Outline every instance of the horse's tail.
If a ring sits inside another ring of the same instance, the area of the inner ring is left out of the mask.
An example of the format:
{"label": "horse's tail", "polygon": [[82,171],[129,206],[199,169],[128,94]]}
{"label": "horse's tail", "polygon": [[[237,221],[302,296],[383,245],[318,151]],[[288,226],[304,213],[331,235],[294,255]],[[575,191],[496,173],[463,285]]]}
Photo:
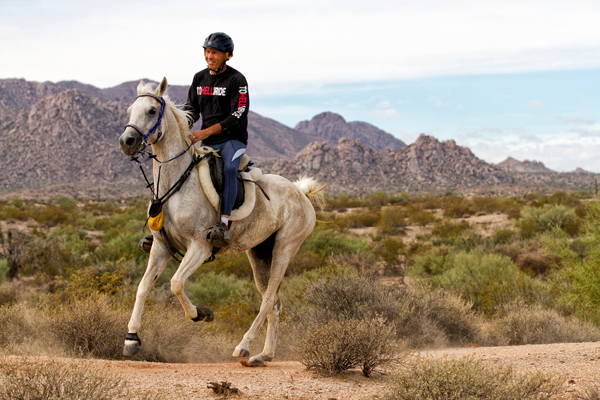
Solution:
{"label": "horse's tail", "polygon": [[325,195],[324,190],[327,185],[321,185],[317,180],[312,177],[302,176],[299,180],[294,183],[308,198],[313,204],[317,206],[322,210],[325,204]]}

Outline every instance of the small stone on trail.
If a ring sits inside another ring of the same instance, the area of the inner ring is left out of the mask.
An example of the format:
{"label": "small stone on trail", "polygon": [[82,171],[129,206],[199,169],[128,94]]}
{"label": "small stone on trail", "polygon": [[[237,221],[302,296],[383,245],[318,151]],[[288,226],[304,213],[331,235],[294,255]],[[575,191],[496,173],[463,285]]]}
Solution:
{"label": "small stone on trail", "polygon": [[293,381],[294,379],[292,375],[291,374],[287,374],[289,375],[286,375],[286,379]]}
{"label": "small stone on trail", "polygon": [[567,382],[570,384],[575,384],[576,383],[575,380],[571,379]]}

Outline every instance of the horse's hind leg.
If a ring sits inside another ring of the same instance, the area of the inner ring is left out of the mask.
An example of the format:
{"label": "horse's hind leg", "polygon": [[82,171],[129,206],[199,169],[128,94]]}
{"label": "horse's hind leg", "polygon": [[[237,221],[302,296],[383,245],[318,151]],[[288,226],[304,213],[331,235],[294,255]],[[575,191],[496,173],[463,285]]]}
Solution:
{"label": "horse's hind leg", "polygon": [[264,365],[264,361],[270,361],[274,356],[276,336],[282,304],[278,296],[279,287],[289,263],[298,250],[301,243],[287,243],[283,245],[275,242],[275,233],[264,243],[248,251],[247,253],[252,266],[257,287],[262,296],[262,302],[260,310],[251,327],[233,353],[233,357],[244,357],[249,355],[249,345],[254,339],[258,330],[263,324],[265,319],[268,318],[268,325],[265,346],[262,353],[251,358],[248,362],[253,365]]}

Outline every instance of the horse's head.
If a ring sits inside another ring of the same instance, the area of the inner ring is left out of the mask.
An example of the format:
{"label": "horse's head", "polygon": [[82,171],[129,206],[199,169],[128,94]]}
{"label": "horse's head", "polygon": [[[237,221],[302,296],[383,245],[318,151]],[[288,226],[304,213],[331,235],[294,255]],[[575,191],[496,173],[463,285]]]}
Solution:
{"label": "horse's head", "polygon": [[128,109],[129,122],[119,140],[121,150],[125,155],[132,156],[136,154],[147,144],[154,144],[162,137],[161,123],[165,107],[165,101],[162,97],[165,93],[167,89],[167,81],[164,77],[154,92],[150,90],[142,80],[137,88],[137,93],[138,97]]}

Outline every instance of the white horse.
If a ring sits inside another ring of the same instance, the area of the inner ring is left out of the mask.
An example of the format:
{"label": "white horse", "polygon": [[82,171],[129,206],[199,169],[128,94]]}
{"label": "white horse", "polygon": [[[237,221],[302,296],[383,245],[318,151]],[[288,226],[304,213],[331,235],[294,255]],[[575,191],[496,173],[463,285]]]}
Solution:
{"label": "white horse", "polygon": [[[248,357],[250,344],[264,321],[268,319],[267,334],[263,352],[248,359],[248,365],[262,365],[274,357],[276,336],[282,305],[278,295],[279,288],[288,265],[314,227],[316,219],[314,209],[310,199],[319,196],[320,186],[311,178],[293,183],[278,175],[263,175],[259,183],[268,195],[270,201],[255,187],[255,207],[249,216],[232,224],[230,245],[219,250],[218,254],[246,252],[252,267],[256,285],[262,297],[260,310],[253,323],[233,352],[233,357]],[[211,309],[206,306],[195,307],[184,292],[184,282],[211,254],[212,248],[206,241],[206,230],[218,220],[219,214],[209,202],[201,186],[199,175],[193,171],[181,187],[163,206],[165,235],[153,230],[153,242],[146,271],[139,284],[124,346],[124,355],[134,355],[139,351],[141,344],[138,334],[144,302],[152,286],[172,258],[173,247],[186,253],[171,280],[171,290],[178,298],[185,312],[185,316],[193,320],[210,322],[213,318]],[[161,163],[160,180],[158,175],[159,163],[155,160],[153,167],[154,183],[159,182],[158,193],[165,194],[181,177],[192,162],[196,153],[191,143],[186,113],[180,110],[165,96],[168,81],[164,78],[154,91],[141,80],[137,89],[138,97],[128,110],[130,120],[119,140],[121,149],[125,155],[135,156],[146,143],[151,144],[153,153]]]}

